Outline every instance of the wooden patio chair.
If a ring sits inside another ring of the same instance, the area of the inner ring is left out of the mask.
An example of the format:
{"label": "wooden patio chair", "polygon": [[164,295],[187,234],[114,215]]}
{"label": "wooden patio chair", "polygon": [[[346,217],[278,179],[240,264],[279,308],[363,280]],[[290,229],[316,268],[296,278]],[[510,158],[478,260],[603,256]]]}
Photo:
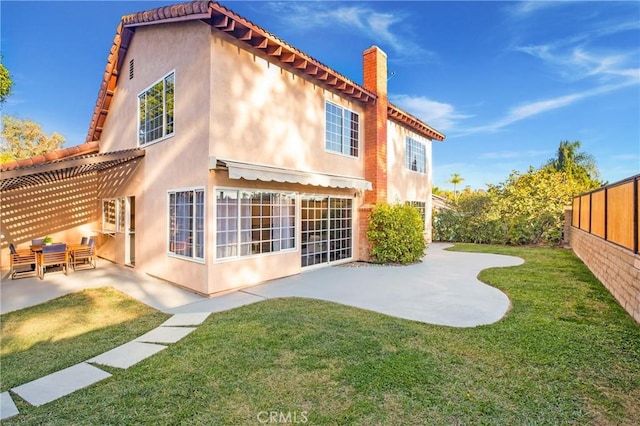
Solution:
{"label": "wooden patio chair", "polygon": [[16,249],[12,242],[9,246],[10,250],[10,275],[12,280],[26,276],[34,276],[37,274],[36,265],[36,254],[28,249]]}
{"label": "wooden patio chair", "polygon": [[38,276],[41,280],[44,278],[45,268],[48,266],[60,265],[66,275],[68,274],[69,260],[69,253],[67,250],[66,244],[53,244],[49,245],[42,246],[42,251],[36,255]]}
{"label": "wooden patio chair", "polygon": [[84,266],[95,269],[97,266],[96,257],[95,239],[89,239],[88,244],[80,248],[74,249],[71,253],[71,263],[74,271],[80,266]]}

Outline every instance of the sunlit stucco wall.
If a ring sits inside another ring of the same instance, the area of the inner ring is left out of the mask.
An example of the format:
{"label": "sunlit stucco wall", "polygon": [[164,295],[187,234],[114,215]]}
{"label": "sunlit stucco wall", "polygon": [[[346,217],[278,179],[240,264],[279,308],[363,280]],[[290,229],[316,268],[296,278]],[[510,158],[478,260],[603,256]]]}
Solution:
{"label": "sunlit stucco wall", "polygon": [[[388,202],[424,201],[426,205],[426,223],[425,232],[427,239],[431,240],[432,182],[432,141],[411,131],[389,119],[387,126],[388,154]],[[406,135],[424,144],[426,157],[426,174],[421,174],[406,168],[405,160],[406,150]]]}
{"label": "sunlit stucco wall", "polygon": [[[136,208],[136,270],[141,271],[190,288],[201,293],[206,293],[207,269],[206,264],[170,257],[167,248],[167,191],[192,188],[206,188],[208,179],[209,83],[210,26],[201,22],[177,23],[138,28],[125,58],[118,84],[100,142],[101,151],[105,152],[137,147],[138,95],[170,72],[175,70],[175,122],[174,135],[144,147],[146,154],[135,175],[128,184],[120,187],[113,196],[135,196]],[[205,193],[207,218],[211,213],[210,192]],[[121,260],[120,247],[116,247],[113,252],[114,261]],[[129,79],[128,67],[132,59],[134,63],[133,79]],[[111,243],[120,244],[117,240]]]}
{"label": "sunlit stucco wall", "polygon": [[[364,177],[363,146],[365,140],[363,118],[365,112],[359,103],[345,99],[311,82],[305,77],[295,74],[235,45],[234,41],[214,31],[211,38],[211,137],[209,143],[211,154],[222,159],[235,160],[326,173],[358,177]],[[325,151],[325,99],[357,113],[360,117],[360,155],[356,158]]]}

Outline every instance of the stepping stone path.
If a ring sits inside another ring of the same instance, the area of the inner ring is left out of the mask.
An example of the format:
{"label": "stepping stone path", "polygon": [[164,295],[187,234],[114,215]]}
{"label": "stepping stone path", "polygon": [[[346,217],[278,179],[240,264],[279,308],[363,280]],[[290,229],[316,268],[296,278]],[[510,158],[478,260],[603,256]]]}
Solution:
{"label": "stepping stone path", "polygon": [[[87,387],[112,376],[111,374],[88,363],[93,363],[117,368],[126,369],[163,350],[168,347],[157,343],[169,344],[177,342],[195,330],[197,325],[202,324],[211,313],[185,313],[174,315],[158,327],[131,342],[127,343],[95,357],[70,367],[11,389],[11,392],[17,395],[31,405],[40,406]],[[9,391],[0,393],[0,420],[7,419],[20,413]]]}

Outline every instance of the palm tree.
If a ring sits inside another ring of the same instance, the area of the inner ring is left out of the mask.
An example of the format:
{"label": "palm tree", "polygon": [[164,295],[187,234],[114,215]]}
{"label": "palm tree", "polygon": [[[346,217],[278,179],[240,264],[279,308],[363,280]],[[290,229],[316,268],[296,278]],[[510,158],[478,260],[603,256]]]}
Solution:
{"label": "palm tree", "polygon": [[450,180],[447,182],[452,183],[453,183],[454,187],[454,201],[455,201],[457,197],[456,188],[457,184],[460,184],[464,179],[457,173],[453,174]]}
{"label": "palm tree", "polygon": [[556,156],[547,161],[545,166],[557,171],[565,172],[568,175],[599,187],[600,174],[594,157],[588,153],[579,151],[581,144],[579,141],[570,142],[565,140],[560,142]]}

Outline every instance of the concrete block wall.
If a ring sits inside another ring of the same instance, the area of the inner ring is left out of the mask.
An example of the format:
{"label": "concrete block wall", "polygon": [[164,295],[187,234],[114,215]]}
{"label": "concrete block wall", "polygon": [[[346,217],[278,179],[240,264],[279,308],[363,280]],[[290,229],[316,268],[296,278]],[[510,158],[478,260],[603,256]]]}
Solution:
{"label": "concrete block wall", "polygon": [[640,254],[635,254],[630,250],[623,248],[594,235],[590,234],[575,227],[571,227],[569,234],[570,245],[576,254],[605,286],[621,305],[636,321],[640,324]]}

